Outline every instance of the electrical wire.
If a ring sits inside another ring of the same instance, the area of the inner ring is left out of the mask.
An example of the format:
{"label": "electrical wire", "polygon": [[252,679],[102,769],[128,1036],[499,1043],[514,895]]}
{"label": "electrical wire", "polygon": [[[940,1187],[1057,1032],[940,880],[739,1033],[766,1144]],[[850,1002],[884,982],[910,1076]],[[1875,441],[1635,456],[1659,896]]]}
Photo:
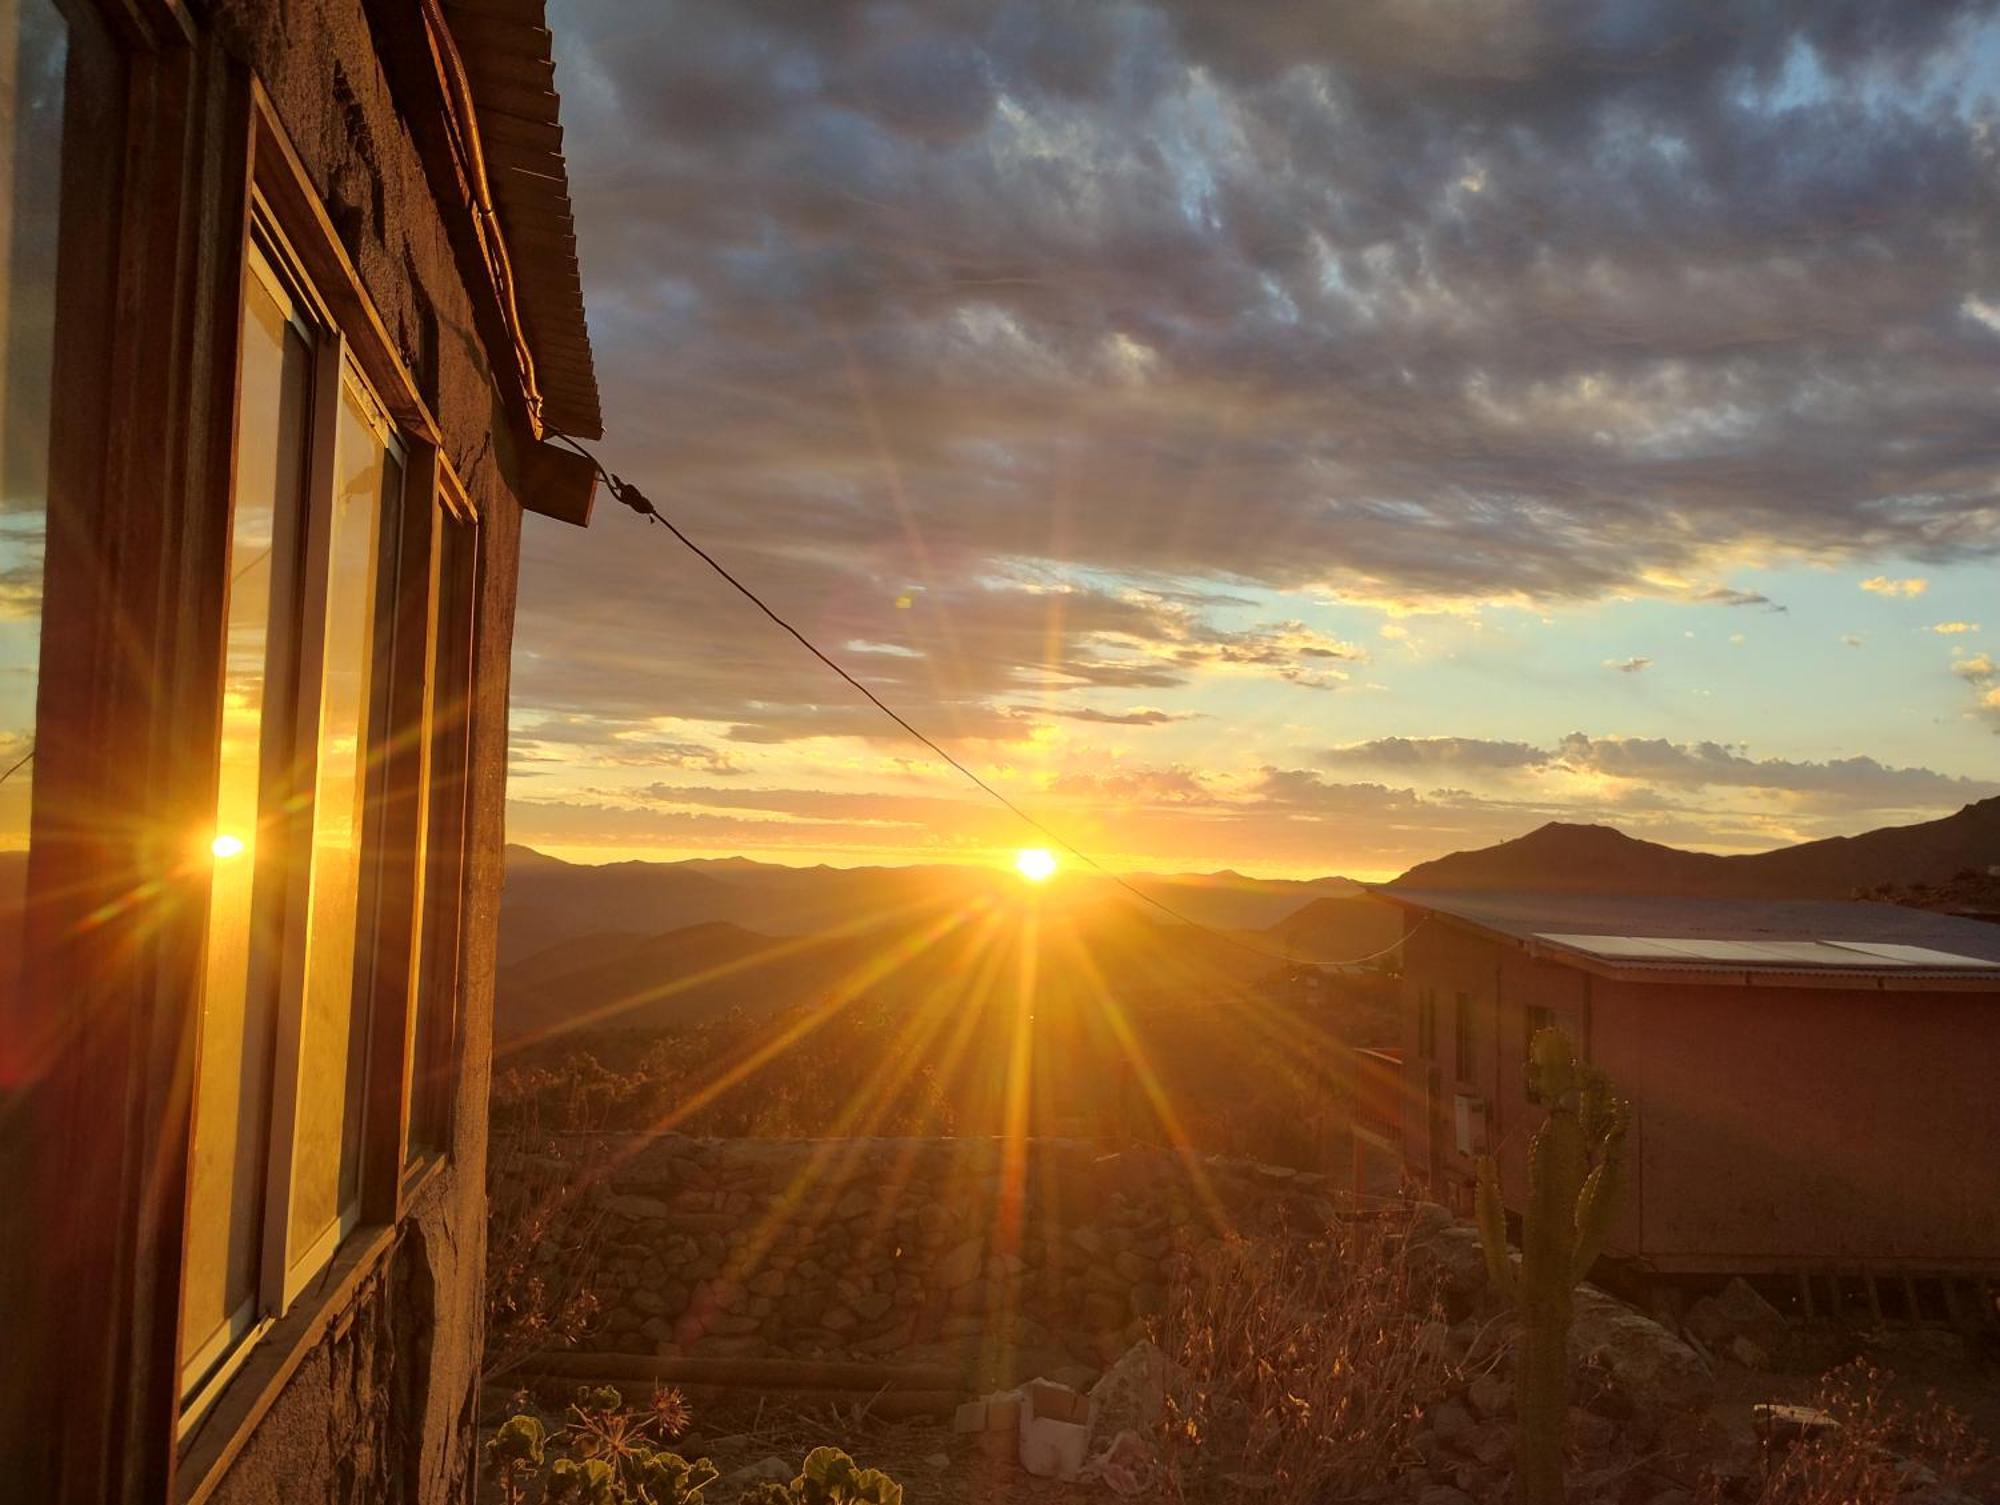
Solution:
{"label": "electrical wire", "polygon": [[[904,717],[799,630],[661,512],[639,487],[610,471],[590,450],[568,435],[549,428],[546,436],[567,446],[593,466],[616,501],[651,522],[662,527],[768,619],[917,742],[1041,836],[1139,900],[1178,922],[1247,952],[1286,965],[1301,965],[1301,958],[1273,952],[1195,920],[1116,873],[1036,818]],[[1324,967],[1356,965],[1387,955],[1401,946],[1403,938],[1382,949],[1357,958],[1306,964]]]}
{"label": "electrical wire", "polygon": [[3,773],[0,773],[0,785],[4,785],[16,773],[35,757],[35,749],[32,745],[26,753]]}

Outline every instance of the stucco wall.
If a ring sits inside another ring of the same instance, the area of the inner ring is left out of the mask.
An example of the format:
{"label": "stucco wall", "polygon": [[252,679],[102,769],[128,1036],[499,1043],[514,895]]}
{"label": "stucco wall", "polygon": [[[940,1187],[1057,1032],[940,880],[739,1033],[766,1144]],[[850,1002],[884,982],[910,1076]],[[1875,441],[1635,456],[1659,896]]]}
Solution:
{"label": "stucco wall", "polygon": [[1617,984],[1599,981],[1593,1003],[1596,1054],[1641,1104],[1637,1140],[1639,1247],[1647,1257],[1709,1265],[1904,1260],[1952,1265],[2000,1261],[2000,1091],[2000,1032],[1993,1027],[1998,1001],[1991,994]]}
{"label": "stucco wall", "polygon": [[1529,1006],[1548,1007],[1634,1104],[1628,1192],[1607,1248],[1671,1267],[1712,1270],[1903,1260],[1947,1266],[2000,1261],[2000,1161],[1989,1148],[2000,1141],[2000,1038],[1992,995],[1616,982],[1528,956],[1516,947],[1437,921],[1408,941],[1404,987],[1405,1163],[1421,1174],[1425,1163],[1424,1062],[1416,1055],[1418,998],[1426,986],[1437,990],[1440,1166],[1446,1178],[1468,1178],[1473,1166],[1453,1148],[1453,994],[1464,989],[1474,998],[1480,1043],[1471,1088],[1483,1095],[1509,1207],[1524,1198],[1528,1147],[1541,1112],[1526,1100],[1522,1073]]}
{"label": "stucco wall", "polygon": [[305,1361],[213,1495],[219,1501],[442,1501],[469,1498],[473,1474],[472,1425],[483,1311],[485,1119],[490,1066],[492,980],[503,839],[507,693],[522,513],[495,456],[508,448],[468,294],[413,142],[399,117],[360,0],[224,0],[204,9],[219,41],[256,71],[403,357],[416,375],[444,431],[444,447],[481,514],[481,575],[472,761],[471,898],[461,1022],[464,1064],[455,1099],[451,1164],[426,1186],[398,1233],[394,1255]]}

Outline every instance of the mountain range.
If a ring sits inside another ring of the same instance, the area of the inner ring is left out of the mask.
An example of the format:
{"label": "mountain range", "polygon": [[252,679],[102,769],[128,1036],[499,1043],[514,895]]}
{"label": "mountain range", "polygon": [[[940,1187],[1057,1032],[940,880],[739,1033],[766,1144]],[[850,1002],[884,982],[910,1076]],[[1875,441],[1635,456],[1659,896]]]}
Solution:
{"label": "mountain range", "polygon": [[1688,851],[1630,837],[1610,827],[1552,822],[1513,840],[1420,863],[1395,880],[1395,886],[1436,891],[1520,891],[1733,898],[1846,898],[1865,890],[1942,884],[1967,871],[1982,873],[2000,862],[2000,796],[1965,806],[1952,815],[1927,822],[1814,841],[1752,854],[1720,855]]}
{"label": "mountain range", "polygon": [[[532,1033],[585,1021],[649,1026],[711,1017],[732,1009],[772,1013],[864,981],[870,995],[887,1003],[951,993],[969,967],[997,976],[1031,965],[1040,1000],[1069,992],[1142,996],[1173,990],[1237,990],[1292,959],[1328,964],[1362,958],[1393,944],[1401,924],[1395,910],[1346,877],[1278,881],[1229,873],[1126,876],[1127,887],[1097,873],[1066,871],[1048,891],[1027,888],[1011,871],[971,867],[789,868],[738,858],[577,866],[516,845],[508,849],[496,1018],[502,1035]],[[1506,842],[1421,863],[1395,880],[1396,886],[1433,890],[1578,892],[1751,898],[1841,898],[1886,887],[1943,892],[1981,882],[2000,861],[2000,797],[1938,820],[1738,856],[1691,852],[1631,837],[1610,827],[1553,822]]]}

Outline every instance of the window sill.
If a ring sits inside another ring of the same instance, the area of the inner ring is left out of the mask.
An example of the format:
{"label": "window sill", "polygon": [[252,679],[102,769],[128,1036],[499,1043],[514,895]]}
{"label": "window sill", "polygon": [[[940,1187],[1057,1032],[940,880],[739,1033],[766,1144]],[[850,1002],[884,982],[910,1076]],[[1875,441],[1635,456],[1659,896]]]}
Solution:
{"label": "window sill", "polygon": [[182,1443],[176,1473],[175,1499],[182,1505],[199,1505],[211,1495],[308,1354],[353,1307],[362,1287],[384,1266],[396,1240],[396,1228],[386,1225],[356,1229],[327,1267],[297,1297],[290,1311],[266,1332],[208,1411]]}

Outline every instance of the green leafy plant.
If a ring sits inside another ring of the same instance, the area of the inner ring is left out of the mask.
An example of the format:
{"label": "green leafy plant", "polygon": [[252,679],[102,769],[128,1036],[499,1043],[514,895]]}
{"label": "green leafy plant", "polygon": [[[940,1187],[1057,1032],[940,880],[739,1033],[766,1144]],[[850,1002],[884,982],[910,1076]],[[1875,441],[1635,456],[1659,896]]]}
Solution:
{"label": "green leafy plant", "polygon": [[517,1505],[524,1497],[527,1484],[543,1462],[546,1434],[540,1420],[522,1413],[509,1419],[485,1445],[484,1453],[487,1466],[492,1470],[504,1502],[508,1505]]}
{"label": "green leafy plant", "polygon": [[1539,1030],[1531,1042],[1527,1067],[1529,1096],[1549,1111],[1530,1148],[1528,1195],[1522,1218],[1522,1251],[1518,1274],[1510,1257],[1496,1163],[1491,1156],[1479,1157],[1475,1214],[1492,1285],[1516,1304],[1519,1328],[1514,1367],[1517,1419],[1515,1496],[1520,1505],[1563,1505],[1562,1431],[1567,1412],[1568,1346],[1574,1286],[1583,1280],[1601,1252],[1623,1193],[1629,1108],[1600,1069],[1578,1061],[1569,1035],[1554,1028]]}
{"label": "green leafy plant", "polygon": [[830,1445],[814,1449],[805,1459],[800,1473],[787,1485],[768,1480],[757,1483],[739,1497],[738,1505],[902,1505],[902,1487],[881,1470],[859,1467],[847,1453]]}
{"label": "green leafy plant", "polygon": [[[685,1430],[690,1419],[685,1400],[676,1389],[656,1389],[648,1409],[630,1409],[617,1389],[606,1386],[580,1388],[569,1408],[568,1420],[552,1443],[537,1418],[524,1414],[509,1419],[486,1445],[486,1463],[493,1470],[505,1505],[525,1505],[530,1485],[543,1478],[543,1505],[702,1505],[704,1489],[720,1476],[708,1458],[690,1461],[660,1445]],[[541,1474],[546,1450],[552,1444],[572,1455],[554,1459]]]}
{"label": "green leafy plant", "polygon": [[800,1474],[793,1482],[792,1488],[799,1505],[902,1505],[902,1487],[880,1470],[860,1468],[848,1454],[834,1447],[821,1446],[807,1455]]}

